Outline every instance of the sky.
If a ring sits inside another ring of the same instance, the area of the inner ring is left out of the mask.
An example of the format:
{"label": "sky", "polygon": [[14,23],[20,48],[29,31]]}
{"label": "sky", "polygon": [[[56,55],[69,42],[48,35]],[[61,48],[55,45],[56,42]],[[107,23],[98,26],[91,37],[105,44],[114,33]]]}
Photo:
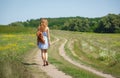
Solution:
{"label": "sky", "polygon": [[93,18],[97,17],[101,17],[106,15],[110,13],[113,14],[120,14],[120,0],[0,0],[0,24],[7,25],[5,24],[9,24],[13,22],[20,21],[24,21],[32,19],[47,18],[65,17],[73,17],[77,16]]}

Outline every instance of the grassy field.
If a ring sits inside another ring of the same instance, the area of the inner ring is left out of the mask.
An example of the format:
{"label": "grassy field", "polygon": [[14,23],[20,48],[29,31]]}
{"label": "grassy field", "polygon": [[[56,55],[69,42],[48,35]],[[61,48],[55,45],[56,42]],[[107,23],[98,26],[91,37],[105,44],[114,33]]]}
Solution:
{"label": "grassy field", "polygon": [[59,54],[59,50],[58,49],[62,43],[63,41],[64,43],[64,39],[60,39],[60,41],[52,45],[48,52],[49,52],[49,59],[50,63],[54,65],[61,71],[65,72],[67,74],[72,76],[72,78],[103,78],[101,77],[96,75],[92,73],[81,68],[79,68],[76,66],[72,64],[67,61],[61,56]]}
{"label": "grassy field", "polygon": [[[51,30],[51,41],[54,41],[56,37],[60,39],[59,42],[56,43],[51,46],[48,52],[49,52],[49,57],[50,63],[54,64],[58,69],[70,75],[74,78],[100,78],[100,77],[88,71],[81,69],[74,65],[69,63],[60,56],[58,52],[58,49],[63,42],[64,42],[64,38],[68,40],[68,41],[64,48],[65,48],[66,54],[72,59],[77,62],[82,63],[88,66],[90,66],[96,69],[106,73],[109,73],[117,77],[120,77],[119,72],[120,74],[120,69],[119,71],[120,65],[120,34],[105,34],[87,33],[75,32],[65,31],[55,30]],[[36,29],[34,28],[14,27],[0,27],[0,78],[32,78],[32,77],[28,70],[26,70],[26,67],[20,62],[23,60],[23,56],[27,54],[30,50],[35,48],[36,47]]]}
{"label": "grassy field", "polygon": [[53,33],[56,37],[65,38],[68,40],[67,44],[65,46],[66,54],[70,56],[69,57],[75,61],[76,61],[85,65],[88,66],[92,67],[96,69],[105,73],[108,73],[113,75],[114,76],[119,78],[120,76],[120,69],[119,71],[120,65],[120,34],[105,34],[89,33],[74,32],[66,31],[52,31]]}

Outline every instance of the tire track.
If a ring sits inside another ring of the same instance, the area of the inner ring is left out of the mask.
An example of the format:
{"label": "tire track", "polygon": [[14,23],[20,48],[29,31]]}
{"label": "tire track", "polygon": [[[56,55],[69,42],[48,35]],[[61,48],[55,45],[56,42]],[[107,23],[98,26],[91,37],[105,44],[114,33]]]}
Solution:
{"label": "tire track", "polygon": [[113,75],[103,73],[92,68],[81,64],[74,61],[69,58],[65,53],[64,47],[67,42],[67,40],[66,38],[64,42],[59,48],[59,54],[65,59],[71,63],[79,67],[89,71],[93,73],[103,77],[106,78],[116,78],[112,76]]}

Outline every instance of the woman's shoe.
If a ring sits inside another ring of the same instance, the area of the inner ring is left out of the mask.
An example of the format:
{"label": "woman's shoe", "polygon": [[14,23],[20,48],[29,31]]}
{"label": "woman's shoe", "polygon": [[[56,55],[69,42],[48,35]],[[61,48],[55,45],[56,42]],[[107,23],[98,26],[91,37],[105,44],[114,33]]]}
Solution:
{"label": "woman's shoe", "polygon": [[46,61],[46,65],[48,65],[48,61]]}

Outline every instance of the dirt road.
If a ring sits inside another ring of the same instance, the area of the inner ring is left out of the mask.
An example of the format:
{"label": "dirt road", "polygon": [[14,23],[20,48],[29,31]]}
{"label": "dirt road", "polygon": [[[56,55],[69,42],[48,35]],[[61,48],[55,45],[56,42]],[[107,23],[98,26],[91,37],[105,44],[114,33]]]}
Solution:
{"label": "dirt road", "polygon": [[[41,58],[41,54],[40,49],[36,48],[37,49],[33,49],[35,50],[28,55],[27,55],[26,59],[25,57],[26,63],[25,61],[26,65],[33,67],[31,68],[34,69],[38,69],[35,71],[31,71],[31,73],[33,77],[34,78],[73,78],[71,76],[67,75],[63,72],[58,70],[54,65],[50,64],[47,66],[43,66],[43,62]],[[52,42],[51,46],[52,45],[54,45],[52,44],[56,42],[60,40],[58,39],[55,40],[57,41]],[[42,73],[43,73],[41,77],[41,75],[40,75]],[[42,72],[46,72],[44,73]]]}

